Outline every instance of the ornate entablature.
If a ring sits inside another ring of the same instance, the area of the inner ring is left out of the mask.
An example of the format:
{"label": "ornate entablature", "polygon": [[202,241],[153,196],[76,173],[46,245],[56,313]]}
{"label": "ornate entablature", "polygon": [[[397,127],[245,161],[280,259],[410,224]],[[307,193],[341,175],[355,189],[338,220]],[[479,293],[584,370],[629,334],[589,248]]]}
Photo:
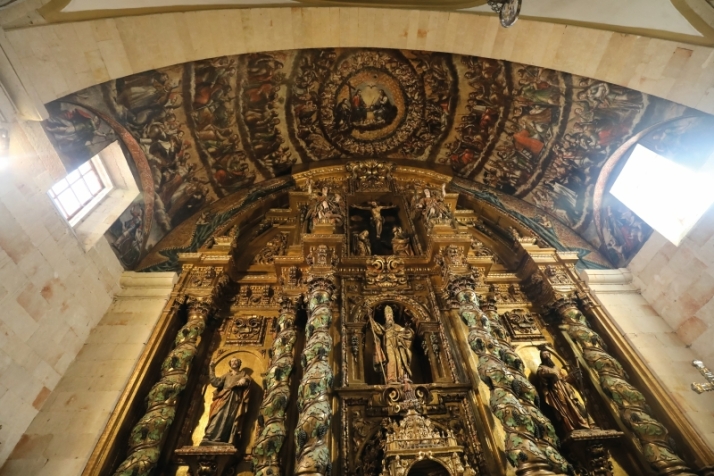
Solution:
{"label": "ornate entablature", "polygon": [[[172,306],[165,311],[163,329],[175,329],[173,336],[156,335],[159,342],[149,359],[163,369],[157,380],[135,386],[135,402],[150,402],[144,416],[125,415],[114,436],[103,439],[97,450],[115,456],[100,469],[106,474],[148,476],[153,470],[168,475],[290,474],[319,476],[502,475],[513,473],[523,476],[644,474],[691,475],[691,456],[681,432],[647,404],[650,391],[630,376],[631,363],[617,361],[601,310],[591,301],[576,272],[577,254],[545,248],[535,230],[486,203],[450,191],[450,178],[432,171],[367,159],[293,174],[297,186],[282,197],[282,207],[269,203],[228,227],[207,246],[179,257],[184,267]],[[676,451],[671,438],[682,442]]]}

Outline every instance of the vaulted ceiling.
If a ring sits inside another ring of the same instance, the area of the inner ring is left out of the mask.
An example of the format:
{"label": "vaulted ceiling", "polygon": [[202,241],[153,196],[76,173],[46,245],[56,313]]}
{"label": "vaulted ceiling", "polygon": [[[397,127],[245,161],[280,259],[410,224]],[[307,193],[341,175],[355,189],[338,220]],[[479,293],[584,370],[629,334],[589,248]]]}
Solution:
{"label": "vaulted ceiling", "polygon": [[[649,227],[608,195],[596,210],[602,223],[598,230],[593,219],[593,201],[604,196],[596,187],[602,166],[623,143],[653,126],[683,116],[710,117],[673,103],[615,85],[541,68],[482,58],[418,51],[367,49],[318,49],[252,54],[199,61],[146,72],[83,90],[47,105],[51,116],[44,126],[69,169],[86,160],[114,140],[121,139],[144,194],[107,233],[125,267],[132,268],[171,230],[208,204],[276,176],[287,175],[296,164],[373,158],[420,162],[426,167],[446,166],[459,176],[536,205],[547,215],[569,227],[618,266],[628,261],[651,233]],[[702,125],[675,122],[666,133],[650,134],[653,148],[664,139],[674,147],[677,138]]]}
{"label": "vaulted ceiling", "polygon": [[[714,8],[702,0],[631,0],[624,2],[617,0],[600,0],[596,2],[588,0],[522,0],[521,17],[571,25],[585,25],[589,27],[673,39],[680,41],[708,44],[714,43]],[[298,7],[303,6],[370,6],[394,8],[453,10],[478,14],[493,14],[486,0],[394,0],[390,1],[374,0],[125,0],[121,2],[110,0],[53,0],[41,2],[27,1],[26,10],[31,10],[33,3],[41,4],[37,15],[31,15],[12,23],[12,27],[21,26],[27,18],[32,18],[33,25],[38,21],[69,21],[151,13],[224,8],[244,8],[274,6]]]}

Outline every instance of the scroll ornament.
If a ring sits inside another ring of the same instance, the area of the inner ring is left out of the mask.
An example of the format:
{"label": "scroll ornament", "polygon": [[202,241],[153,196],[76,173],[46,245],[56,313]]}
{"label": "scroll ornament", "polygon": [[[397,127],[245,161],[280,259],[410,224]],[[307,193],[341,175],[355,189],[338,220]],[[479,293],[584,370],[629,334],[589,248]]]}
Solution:
{"label": "scroll ornament", "polygon": [[591,329],[584,315],[578,308],[575,301],[568,295],[556,294],[556,300],[553,305],[562,322],[562,326],[574,342],[581,348],[583,357],[590,367],[597,375],[601,386],[605,394],[615,405],[623,422],[635,435],[640,445],[642,453],[647,461],[658,474],[693,476],[693,472],[687,467],[685,462],[675,453],[675,444],[664,425],[651,416],[652,411],[645,399],[644,395],[632,386],[628,381],[629,377],[619,362],[607,352],[607,346],[599,335]]}
{"label": "scroll ornament", "polygon": [[253,461],[253,471],[256,476],[273,475],[281,474],[279,456],[287,433],[285,421],[290,395],[289,380],[293,371],[294,347],[296,340],[296,331],[294,327],[295,315],[295,306],[292,300],[283,297],[281,310],[277,323],[278,332],[272,346],[271,360],[263,382],[265,394],[259,411],[258,424],[258,435],[256,443],[252,451]]}
{"label": "scroll ornament", "polygon": [[331,303],[335,287],[330,277],[312,277],[308,278],[308,319],[306,327],[306,343],[301,360],[303,376],[298,389],[298,399],[297,403],[299,415],[295,431],[297,462],[295,469],[295,475],[327,476],[331,471],[330,451],[325,438],[329,429],[332,415],[329,395],[333,382],[333,374],[330,364],[330,355],[333,345],[329,330],[332,319]]}
{"label": "scroll ornament", "polygon": [[537,390],[525,376],[523,363],[510,344],[508,334],[500,323],[493,303],[485,304],[486,312],[481,310],[479,300],[474,290],[476,282],[470,277],[450,277],[449,291],[458,304],[458,313],[469,329],[468,341],[471,348],[477,355],[479,376],[491,389],[489,406],[494,415],[502,422],[506,436],[505,447],[508,460],[522,475],[535,474],[573,474],[574,469],[558,451],[559,441],[553,425],[539,410],[539,398]]}

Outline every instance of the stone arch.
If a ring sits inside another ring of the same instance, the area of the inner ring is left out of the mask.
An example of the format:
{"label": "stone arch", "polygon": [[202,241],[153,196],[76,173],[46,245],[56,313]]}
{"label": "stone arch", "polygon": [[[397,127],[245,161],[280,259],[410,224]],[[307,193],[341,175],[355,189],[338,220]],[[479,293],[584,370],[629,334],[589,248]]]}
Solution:
{"label": "stone arch", "polygon": [[[450,11],[388,9],[372,8],[277,7],[271,8],[222,9],[87,20],[78,34],[73,23],[55,23],[6,31],[10,44],[16,49],[25,72],[23,82],[39,105],[93,85],[148,70],[206,58],[255,52],[307,48],[346,47],[365,47],[427,50],[479,56],[525,63],[602,80],[666,98],[706,112],[714,112],[714,102],[710,98],[711,81],[691,81],[691,71],[700,71],[701,77],[706,77],[714,68],[708,60],[711,50],[709,46],[686,45],[687,58],[686,67],[662,67],[670,57],[681,57],[681,43],[655,38],[522,18],[511,30],[499,28],[498,17]],[[157,31],[165,44],[182,45],[142,55],[146,44],[155,44]],[[597,45],[584,56],[581,45]],[[36,38],[55,38],[53,43],[41,44]],[[112,55],[104,55],[107,40],[111,45]],[[78,39],[85,54],[76,54]],[[99,32],[110,32],[111,40]]]}

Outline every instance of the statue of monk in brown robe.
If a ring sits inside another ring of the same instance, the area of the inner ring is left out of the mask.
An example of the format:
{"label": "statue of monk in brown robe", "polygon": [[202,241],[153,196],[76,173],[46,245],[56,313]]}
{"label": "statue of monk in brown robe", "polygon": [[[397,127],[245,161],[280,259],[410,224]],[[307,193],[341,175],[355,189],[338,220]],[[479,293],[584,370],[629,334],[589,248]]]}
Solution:
{"label": "statue of monk in brown robe", "polygon": [[237,446],[240,439],[242,427],[242,416],[247,412],[251,379],[246,370],[241,370],[241,360],[233,357],[229,362],[230,371],[218,378],[215,374],[216,362],[211,361],[209,374],[211,386],[216,387],[209,413],[209,419],[201,445],[230,444]]}
{"label": "statue of monk in brown robe", "polygon": [[557,367],[550,352],[544,349],[540,353],[541,362],[537,371],[544,402],[556,412],[558,418],[561,422],[564,430],[568,433],[578,429],[589,429],[590,425],[588,421],[587,412],[584,405],[577,397],[575,390],[569,382],[573,378],[566,371]]}

